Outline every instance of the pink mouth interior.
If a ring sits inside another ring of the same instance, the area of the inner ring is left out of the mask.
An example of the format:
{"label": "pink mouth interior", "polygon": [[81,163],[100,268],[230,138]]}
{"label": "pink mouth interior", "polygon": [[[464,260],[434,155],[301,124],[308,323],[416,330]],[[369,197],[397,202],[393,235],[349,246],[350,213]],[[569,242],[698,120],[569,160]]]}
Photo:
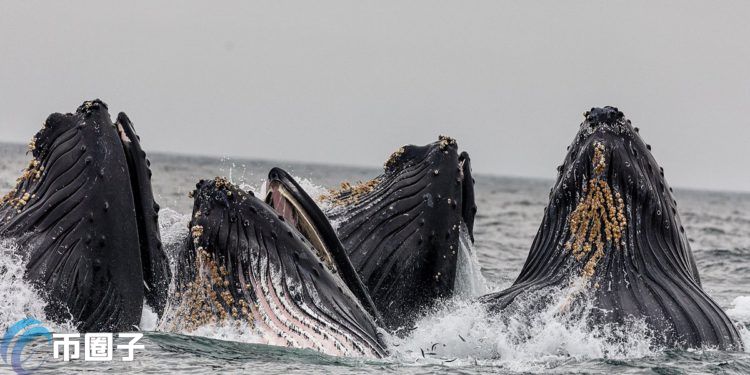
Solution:
{"label": "pink mouth interior", "polygon": [[266,189],[270,189],[272,207],[291,225],[298,228],[298,214],[294,207],[281,193],[280,188],[280,184],[273,184],[269,182]]}

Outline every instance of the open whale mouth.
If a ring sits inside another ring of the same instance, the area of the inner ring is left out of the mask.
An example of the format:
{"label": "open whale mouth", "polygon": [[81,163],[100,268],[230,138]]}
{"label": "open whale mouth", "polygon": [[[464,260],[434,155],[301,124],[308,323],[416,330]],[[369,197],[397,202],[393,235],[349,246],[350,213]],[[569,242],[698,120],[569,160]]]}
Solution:
{"label": "open whale mouth", "polygon": [[266,194],[265,202],[279,213],[287,222],[298,230],[312,244],[321,259],[331,271],[335,273],[339,272],[339,268],[335,261],[330,246],[336,246],[332,243],[339,240],[331,236],[331,232],[325,231],[327,220],[320,211],[312,200],[287,173],[280,169],[275,168],[270,171],[266,187]]}
{"label": "open whale mouth", "polygon": [[[200,181],[193,193],[195,202],[191,223],[191,236],[178,258],[177,297],[172,321],[181,328],[190,330],[205,324],[219,322],[230,318],[247,321],[268,344],[299,348],[310,348],[332,355],[346,355],[382,357],[387,353],[380,341],[373,318],[341,277],[344,272],[334,274],[305,235],[296,230],[302,222],[315,220],[301,211],[285,216],[261,200],[235,186],[224,178]],[[331,262],[336,263],[335,251],[331,251]],[[317,241],[324,242],[326,237],[322,233]],[[282,204],[299,204],[290,199]],[[281,211],[291,214],[296,210],[290,209]]]}
{"label": "open whale mouth", "polygon": [[319,257],[332,273],[339,275],[363,306],[378,323],[382,320],[381,315],[371,298],[370,293],[360,279],[338,237],[327,218],[314,201],[288,173],[279,168],[273,168],[269,173],[266,188],[266,194],[265,202],[271,207],[292,226],[296,229],[309,241]]}

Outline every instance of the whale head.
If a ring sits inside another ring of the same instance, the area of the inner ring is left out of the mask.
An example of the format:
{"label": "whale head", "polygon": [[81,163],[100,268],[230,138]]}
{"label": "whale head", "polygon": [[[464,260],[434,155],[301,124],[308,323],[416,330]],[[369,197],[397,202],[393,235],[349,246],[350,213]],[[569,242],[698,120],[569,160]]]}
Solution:
{"label": "whale head", "polygon": [[621,323],[633,318],[645,321],[655,334],[653,343],[660,346],[741,348],[737,330],[717,304],[702,290],[697,267],[684,228],[681,224],[674,195],[651,151],[651,147],[642,140],[638,131],[617,107],[605,107],[588,110],[558,172],[557,178],[551,190],[542,222],[520,275],[510,288],[482,298],[496,310],[507,308],[518,296],[547,287],[568,285],[575,281],[581,286],[568,296],[571,301],[591,300],[595,304],[590,316],[593,323]]}
{"label": "whale head", "polygon": [[341,189],[323,197],[323,202],[329,207],[327,214],[338,227],[338,235],[358,273],[369,290],[388,327],[394,329],[409,325],[420,312],[431,307],[437,301],[451,296],[455,286],[457,259],[462,237],[473,241],[473,226],[475,213],[474,188],[469,155],[465,152],[459,154],[456,140],[441,136],[437,142],[422,146],[408,145],[400,148],[385,162],[383,174],[371,181],[355,185],[343,184]]}
{"label": "whale head", "polygon": [[107,331],[130,330],[139,324],[144,299],[158,314],[162,313],[171,276],[166,255],[163,250],[158,231],[158,205],[154,201],[150,182],[151,172],[139,139],[126,115],[121,113],[113,125],[106,104],[99,100],[84,102],[75,113],[50,115],[28,146],[33,158],[13,189],[0,200],[0,236],[15,238],[27,262],[25,277],[37,287],[47,299],[46,313],[49,319],[60,321],[73,320],[80,331]]}
{"label": "whale head", "polygon": [[342,279],[335,274],[326,259],[321,258],[312,243],[284,215],[249,192],[244,191],[222,178],[199,181],[193,194],[195,203],[190,223],[191,233],[183,250],[178,255],[176,288],[177,292],[172,319],[174,325],[182,329],[192,330],[205,324],[231,320],[247,322],[268,344],[299,348],[309,348],[331,355],[382,357],[386,352],[380,341],[374,320]]}

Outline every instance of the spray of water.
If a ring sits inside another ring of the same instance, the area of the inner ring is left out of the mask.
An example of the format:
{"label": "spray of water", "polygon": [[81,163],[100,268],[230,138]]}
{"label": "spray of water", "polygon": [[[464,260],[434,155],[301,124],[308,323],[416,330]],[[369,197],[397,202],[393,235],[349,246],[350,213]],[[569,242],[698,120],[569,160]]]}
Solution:
{"label": "spray of water", "polygon": [[482,274],[480,265],[468,233],[466,225],[462,222],[459,232],[459,250],[457,264],[456,276],[454,289],[457,296],[462,299],[467,299],[480,296],[486,294],[488,291],[487,283]]}
{"label": "spray of water", "polygon": [[449,302],[441,309],[419,321],[414,331],[406,338],[388,337],[396,358],[404,362],[423,363],[438,363],[462,366],[474,364],[497,366],[517,371],[541,371],[563,361],[597,358],[636,358],[652,354],[656,351],[651,346],[651,333],[643,321],[632,321],[620,326],[611,325],[591,327],[587,320],[592,307],[590,301],[584,301],[573,306],[569,304],[568,298],[576,292],[575,282],[570,287],[547,290],[539,293],[552,294],[551,302],[540,309],[538,305],[542,294],[532,294],[513,303],[510,308],[499,314],[488,312],[485,306],[477,302],[457,299]]}
{"label": "spray of water", "polygon": [[45,320],[44,309],[46,305],[42,293],[27,281],[23,277],[27,263],[19,255],[17,244],[12,240],[3,238],[0,242],[0,301],[4,301],[0,313],[0,332],[4,332],[7,327],[18,321],[27,317],[33,317],[43,322],[51,331],[66,332],[75,332],[74,325],[70,322],[56,323]]}
{"label": "spray of water", "polygon": [[745,351],[750,353],[750,296],[737,296],[732,303],[732,308],[726,310],[729,317],[733,320],[738,323],[741,337],[745,345]]}
{"label": "spray of water", "polygon": [[192,331],[184,331],[179,333],[192,336],[205,337],[219,340],[249,343],[264,344],[267,342],[253,330],[252,324],[245,321],[239,321],[230,319],[217,323],[210,323],[199,327]]}

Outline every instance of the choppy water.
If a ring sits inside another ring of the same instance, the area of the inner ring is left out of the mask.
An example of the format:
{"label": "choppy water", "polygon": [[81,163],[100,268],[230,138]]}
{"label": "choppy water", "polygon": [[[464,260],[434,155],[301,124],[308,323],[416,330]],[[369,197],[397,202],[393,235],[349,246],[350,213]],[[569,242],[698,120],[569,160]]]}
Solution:
{"label": "choppy water", "polygon": [[[488,316],[471,301],[471,294],[500,289],[510,284],[520,270],[542,217],[552,181],[494,177],[478,175],[476,189],[479,210],[475,226],[474,264],[469,256],[461,265],[463,269],[480,267],[484,279],[463,280],[461,295],[422,319],[416,329],[405,339],[389,338],[391,357],[384,360],[371,360],[331,357],[304,350],[292,350],[256,344],[257,339],[245,329],[231,325],[204,328],[189,335],[159,331],[154,317],[146,312],[142,323],[147,351],[137,353],[135,362],[65,362],[49,358],[36,373],[51,373],[89,371],[145,373],[262,373],[266,374],[313,373],[570,373],[750,373],[750,353],[733,353],[710,350],[677,351],[652,349],[647,343],[648,331],[637,321],[624,330],[606,328],[591,329],[580,320],[571,320],[551,308],[533,316]],[[750,194],[693,191],[676,189],[679,209],[699,267],[704,288],[743,328],[745,343],[750,341]],[[248,188],[258,190],[271,166],[282,166],[304,181],[305,188],[319,192],[344,180],[365,180],[379,173],[378,169],[356,168],[168,155],[151,155],[155,193],[162,208],[161,219],[162,237],[169,251],[174,251],[187,233],[186,225],[193,201],[186,196],[198,179],[224,175]],[[44,304],[21,278],[23,264],[13,257],[13,243],[0,241],[0,330],[29,314],[42,319]],[[22,146],[0,144],[0,189],[10,189],[27,160]],[[49,324],[56,331],[69,331],[71,327]],[[9,367],[0,361],[0,373],[10,372]]]}

